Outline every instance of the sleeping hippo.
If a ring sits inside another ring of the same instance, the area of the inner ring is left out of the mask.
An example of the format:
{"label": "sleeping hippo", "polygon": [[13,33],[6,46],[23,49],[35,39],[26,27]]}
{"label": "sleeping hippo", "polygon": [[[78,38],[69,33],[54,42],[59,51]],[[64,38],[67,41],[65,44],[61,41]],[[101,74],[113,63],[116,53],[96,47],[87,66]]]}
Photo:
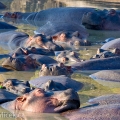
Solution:
{"label": "sleeping hippo", "polygon": [[74,90],[70,89],[68,89],[64,91],[60,91],[53,94],[45,92],[45,91],[39,88],[37,88],[29,93],[27,93],[22,96],[18,97],[13,101],[2,104],[1,106],[6,109],[11,110],[11,109],[18,110],[33,112],[40,113],[58,113],[69,110],[74,109],[75,109],[79,108],[80,104],[79,96],[78,95]]}
{"label": "sleeping hippo", "polygon": [[7,7],[2,3],[0,1],[0,9],[5,9]]}
{"label": "sleeping hippo", "polygon": [[115,39],[111,41],[104,44],[104,45],[100,48],[105,50],[114,49],[120,49],[120,38],[116,38],[118,39]]}
{"label": "sleeping hippo", "polygon": [[16,58],[12,57],[9,57],[6,59],[5,60],[2,64],[2,67],[12,70],[22,71],[26,70],[25,71],[27,70],[36,69],[40,67],[42,63],[43,64],[48,64],[46,65],[51,64],[55,64],[58,62],[53,59],[47,56],[42,55],[30,54],[27,56],[23,56],[15,57]]}
{"label": "sleeping hippo", "polygon": [[120,82],[120,71],[110,70],[104,70],[97,72],[90,75],[90,77],[97,80],[97,79],[100,80],[111,81],[116,82]]}
{"label": "sleeping hippo", "polygon": [[86,106],[86,108],[83,108],[75,110],[68,111],[62,114],[62,115],[68,119],[69,120],[119,120],[120,116],[120,104],[110,104],[108,105],[103,105],[92,107]]}
{"label": "sleeping hippo", "polygon": [[116,69],[120,69],[120,61],[119,63],[120,59],[120,56],[116,56],[114,57],[104,58],[98,59],[100,58],[96,59],[92,59],[76,63],[72,65],[72,68],[75,70],[105,70]]}
{"label": "sleeping hippo", "polygon": [[0,21],[0,30],[8,31],[11,30],[16,30],[18,28],[14,26],[7,23],[3,22]]}
{"label": "sleeping hippo", "polygon": [[71,66],[65,66],[65,65],[61,63],[57,65],[48,66],[44,64],[42,66],[39,72],[39,76],[50,76],[48,75],[55,76],[64,75],[69,76],[73,73],[71,69]]}
{"label": "sleeping hippo", "polygon": [[68,77],[62,75],[60,76],[43,76],[29,81],[29,83],[33,86],[38,87],[36,88],[41,88],[45,90],[55,90],[53,91],[59,90],[63,90],[63,85],[65,90],[66,88],[68,89],[70,88],[76,91],[80,90],[83,86],[83,84]]}
{"label": "sleeping hippo", "polygon": [[56,60],[61,63],[72,62],[79,62],[80,61],[79,54],[77,52],[71,51],[69,51],[65,50],[67,51],[62,51],[61,53],[56,56]]}
{"label": "sleeping hippo", "polygon": [[30,85],[28,81],[22,81],[15,79],[8,79],[2,82],[2,86],[8,91],[15,94],[20,95],[30,92],[32,89],[31,90]]}
{"label": "sleeping hippo", "polygon": [[[38,34],[40,35],[36,35],[32,37],[29,37],[29,35],[23,32],[11,31],[7,32],[4,32],[0,34],[0,42],[3,48],[5,49],[5,48],[9,50],[13,50],[17,48],[18,47],[31,47],[42,48],[50,50],[55,50],[60,51],[58,50],[63,50],[63,48],[62,47],[57,45],[50,40],[50,38],[48,38],[44,35]],[[3,40],[4,38],[4,42]]]}
{"label": "sleeping hippo", "polygon": [[120,19],[119,15],[120,17],[120,12],[114,9],[106,10],[107,9],[101,10],[97,9],[93,11],[89,11],[84,14],[82,19],[82,23],[86,28],[98,30],[118,30],[119,32],[120,28]]}

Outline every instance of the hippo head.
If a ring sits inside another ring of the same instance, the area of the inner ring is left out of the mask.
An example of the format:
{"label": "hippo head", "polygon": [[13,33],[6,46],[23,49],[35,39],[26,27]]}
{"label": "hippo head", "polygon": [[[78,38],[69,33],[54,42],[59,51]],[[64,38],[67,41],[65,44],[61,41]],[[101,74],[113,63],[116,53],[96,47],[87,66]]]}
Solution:
{"label": "hippo head", "polygon": [[110,11],[106,10],[93,10],[95,11],[85,13],[82,18],[82,23],[86,28],[90,29],[94,29],[101,30],[99,29],[104,30],[120,30],[120,12],[119,14],[116,10],[112,9]]}
{"label": "hippo head", "polygon": [[72,51],[63,51],[59,54],[58,55],[56,58],[57,61],[61,63],[72,62],[80,62],[79,53]]}
{"label": "hippo head", "polygon": [[22,96],[18,97],[13,101],[6,103],[2,104],[2,108],[3,107],[10,110],[12,109],[15,110],[20,110],[32,112],[45,113],[56,113],[65,111],[71,109],[75,109],[79,108],[80,104],[79,98],[77,93],[73,90],[72,89],[68,89],[64,91],[60,92],[58,92],[54,95],[55,94],[48,93],[43,90],[39,88],[36,88],[36,89],[32,91],[29,93],[27,93]]}
{"label": "hippo head", "polygon": [[29,47],[33,47],[46,49],[51,50],[57,50],[55,51],[63,50],[63,48],[62,47],[57,45],[52,42],[51,37],[46,36],[42,34],[38,34],[32,37],[29,37],[27,41],[26,40],[26,45],[24,46]]}
{"label": "hippo head", "polygon": [[3,17],[6,18],[11,18],[15,19],[19,18],[19,16],[20,12],[16,12],[10,13],[12,12],[6,12]]}
{"label": "hippo head", "polygon": [[60,41],[61,42],[68,43],[68,45],[79,46],[87,46],[92,44],[87,40],[83,40],[80,33],[78,31],[72,32],[66,32],[63,31],[59,32],[53,36],[52,37],[53,42],[56,42],[58,45]]}
{"label": "hippo head", "polygon": [[8,79],[3,82],[3,87],[4,87],[9,91],[15,94],[21,95],[31,91],[30,84],[29,85],[28,81],[20,81],[16,79]]}
{"label": "hippo head", "polygon": [[41,69],[39,73],[39,76],[49,76],[50,75],[55,76],[64,75],[69,76],[72,72],[70,67],[68,66],[64,66],[64,64],[60,63],[59,65],[47,66],[44,64],[43,64]]}

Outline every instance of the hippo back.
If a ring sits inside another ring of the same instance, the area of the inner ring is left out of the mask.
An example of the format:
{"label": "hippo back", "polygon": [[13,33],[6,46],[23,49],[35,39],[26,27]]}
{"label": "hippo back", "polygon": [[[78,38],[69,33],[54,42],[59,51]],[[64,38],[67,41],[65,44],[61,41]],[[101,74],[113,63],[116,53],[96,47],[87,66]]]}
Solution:
{"label": "hippo back", "polygon": [[72,21],[77,23],[81,24],[82,15],[86,12],[88,11],[92,11],[95,9],[93,8],[87,8],[73,7],[69,7],[65,8],[67,7],[64,7],[60,8],[50,8],[52,9],[43,10],[39,12],[36,13],[38,14],[32,14],[27,17],[27,21],[34,21],[34,25],[39,26],[41,26],[45,24],[49,21],[53,22],[57,21],[58,23],[62,21],[67,23],[68,22]]}
{"label": "hippo back", "polygon": [[120,71],[108,70],[103,70],[101,71],[100,71],[96,73],[90,75],[91,78],[101,80],[111,81],[116,82],[120,82]]}
{"label": "hippo back", "polygon": [[57,64],[57,61],[50,57],[44,55],[30,54],[29,55],[31,58],[36,59],[37,62],[41,64]]}
{"label": "hippo back", "polygon": [[42,34],[43,33],[48,36],[53,36],[59,33],[60,32],[67,32],[72,33],[76,31],[78,31],[80,33],[80,37],[82,38],[86,38],[88,35],[88,34],[85,28],[83,28],[85,27],[79,24],[81,23],[78,24],[74,22],[70,22],[72,21],[65,23],[67,22],[48,22],[44,25],[36,30],[35,32],[36,34],[40,34],[41,33]]}
{"label": "hippo back", "polygon": [[120,64],[119,60],[120,62],[120,57],[116,56],[116,57],[105,58],[97,59],[86,60],[86,61],[76,63],[72,65],[73,69],[80,70],[103,70],[116,69],[120,69]]}
{"label": "hippo back", "polygon": [[11,50],[12,48],[12,50],[15,49],[19,46],[25,45],[24,44],[25,40],[29,37],[29,35],[25,33],[21,32],[11,31],[7,32],[4,32],[0,34],[0,43],[3,45],[7,46],[7,48]]}
{"label": "hippo back", "polygon": [[120,38],[113,40],[104,44],[104,45],[100,48],[105,50],[114,49],[116,48],[120,49]]}
{"label": "hippo back", "polygon": [[72,88],[73,90],[77,91],[83,87],[83,84],[68,77],[62,76],[43,76],[38,78],[37,78],[33,80],[29,81],[30,84],[36,87],[37,87],[41,88],[44,84],[49,82],[51,80],[54,82],[60,83],[65,87],[68,89],[68,88]]}

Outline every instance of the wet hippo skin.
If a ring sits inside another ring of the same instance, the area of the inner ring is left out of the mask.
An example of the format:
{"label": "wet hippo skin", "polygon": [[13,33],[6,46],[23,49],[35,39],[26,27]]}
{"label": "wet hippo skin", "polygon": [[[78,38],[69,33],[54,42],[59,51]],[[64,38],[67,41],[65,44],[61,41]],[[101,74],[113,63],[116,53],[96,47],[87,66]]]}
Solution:
{"label": "wet hippo skin", "polygon": [[44,90],[36,88],[36,89],[32,91],[29,93],[24,94],[24,95],[17,98],[13,101],[5,103],[6,104],[2,104],[2,108],[3,107],[6,109],[11,110],[9,109],[20,110],[32,112],[43,113],[57,113],[65,111],[70,109],[74,109],[79,108],[80,104],[79,98],[77,93],[73,90],[71,89],[67,89],[67,90],[55,93],[52,95],[47,94]]}

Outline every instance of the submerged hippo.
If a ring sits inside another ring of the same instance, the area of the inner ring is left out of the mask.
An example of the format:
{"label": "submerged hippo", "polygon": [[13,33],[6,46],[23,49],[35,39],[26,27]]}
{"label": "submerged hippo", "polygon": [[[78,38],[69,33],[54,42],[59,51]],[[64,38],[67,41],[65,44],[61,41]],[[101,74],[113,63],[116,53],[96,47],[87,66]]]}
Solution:
{"label": "submerged hippo", "polygon": [[[10,55],[5,54],[7,55],[5,56],[4,54],[3,57],[9,56],[12,55],[13,57],[17,57],[23,55],[35,54],[42,55],[47,55],[54,56],[55,54],[53,50],[50,50],[41,48],[37,48],[33,47],[27,48],[20,47],[18,48],[14,51],[11,53],[10,54]],[[1,54],[0,58],[2,56]]]}
{"label": "submerged hippo", "polygon": [[6,90],[15,94],[20,95],[27,93],[31,91],[30,85],[28,81],[22,81],[15,79],[8,79],[4,81],[3,81],[2,85]]}
{"label": "submerged hippo", "polygon": [[51,36],[53,41],[56,43],[63,42],[64,42],[68,45],[81,46],[87,46],[92,44],[87,40],[85,39],[88,37],[88,33],[87,32],[83,26],[75,23],[73,22],[74,23],[70,22],[71,23],[67,22],[68,23],[64,22],[59,22],[55,21],[57,22],[51,22],[51,23],[49,22],[44,25],[36,30],[34,33],[37,34],[43,34],[47,36]]}
{"label": "submerged hippo", "polygon": [[110,70],[104,70],[100,71],[90,75],[90,77],[97,80],[97,79],[100,80],[111,81],[116,82],[120,82],[120,71]]}
{"label": "submerged hippo", "polygon": [[43,64],[39,73],[39,76],[50,76],[48,75],[55,76],[64,75],[69,76],[73,73],[71,69],[71,66],[65,66],[64,64],[60,63],[61,64],[57,65],[48,66],[44,64]]}
{"label": "submerged hippo", "polygon": [[[36,26],[39,27],[35,32],[37,34],[44,34],[48,36],[50,35],[50,36],[54,38],[54,40],[59,41],[64,41],[68,43],[68,44],[83,45],[88,45],[92,44],[88,41],[86,39],[88,35],[88,34],[85,29],[81,24],[82,15],[86,12],[90,11],[94,11],[94,8],[89,8],[71,7],[63,7],[61,8],[53,8],[45,10],[39,11],[41,12],[29,13],[22,13],[18,12],[12,13],[7,13],[3,16],[4,20],[5,18],[20,19],[23,21],[27,21],[28,23]],[[76,36],[75,34],[74,36],[74,32],[77,32]],[[62,35],[64,34],[64,38],[61,37],[63,37]],[[60,34],[61,33],[63,34]]]}
{"label": "submerged hippo", "polygon": [[111,50],[98,49],[97,52],[98,53],[91,58],[91,59],[100,58],[106,58],[110,57],[119,56],[120,54],[120,50],[118,49],[109,49]]}
{"label": "submerged hippo", "polygon": [[22,71],[25,70],[37,69],[38,68],[42,65],[40,64],[48,64],[46,65],[51,64],[55,64],[58,62],[53,59],[47,56],[42,55],[30,54],[27,56],[21,56],[13,58],[14,57],[9,57],[2,63],[2,67],[12,70]]}
{"label": "submerged hippo", "polygon": [[120,61],[119,63],[120,59],[120,56],[116,56],[114,57],[105,58],[97,59],[92,59],[76,63],[72,65],[72,68],[76,70],[103,70],[116,69],[120,69]]}
{"label": "submerged hippo", "polygon": [[80,61],[79,54],[77,52],[71,51],[63,51],[59,54],[58,55],[56,58],[57,61],[61,63],[72,62],[79,62]]}
{"label": "submerged hippo", "polygon": [[[64,76],[43,76],[38,78],[37,78],[33,80],[30,80],[29,83],[33,86],[38,87],[36,88],[41,88],[45,90],[54,90],[54,91],[58,90],[62,90],[68,88],[66,89],[71,88],[76,91],[80,90],[83,86],[83,84],[68,77]],[[64,89],[63,87],[64,85]]]}
{"label": "submerged hippo", "polygon": [[111,41],[104,44],[104,45],[100,48],[105,50],[114,49],[120,49],[120,38],[116,38],[118,39],[115,39]]}
{"label": "submerged hippo", "polygon": [[86,12],[83,16],[82,20],[82,24],[87,28],[91,29],[104,30],[120,30],[120,19],[119,15],[120,17],[120,12],[119,12],[116,10],[112,9],[108,11],[109,10],[100,10],[96,9],[98,10],[90,11]]}
{"label": "submerged hippo", "polygon": [[58,50],[63,50],[63,48],[62,47],[57,45],[54,43],[48,38],[44,35],[38,34],[40,35],[36,35],[32,37],[29,37],[29,35],[23,32],[11,31],[7,32],[4,32],[0,34],[0,42],[4,48],[12,50],[16,49],[18,47],[33,47],[42,48],[50,50],[55,50],[60,51]]}
{"label": "submerged hippo", "polygon": [[3,22],[0,21],[0,29],[5,31],[14,30],[18,28],[14,26],[7,23]]}
{"label": "submerged hippo", "polygon": [[59,23],[64,22],[62,23],[67,22],[65,23],[70,22],[68,23],[72,22],[76,23],[81,24],[81,20],[83,15],[85,12],[93,11],[96,9],[92,8],[72,7],[61,7],[59,8],[52,8],[45,10],[39,11],[41,12],[29,13],[22,13],[18,12],[10,13],[7,12],[3,17],[4,18],[9,18],[20,19],[25,20],[29,23],[36,26],[41,26],[45,24],[49,21],[53,23],[57,21],[58,23],[61,22]]}
{"label": "submerged hippo", "polygon": [[24,94],[24,95],[17,98],[13,101],[2,104],[2,107],[6,109],[22,110],[25,111],[40,113],[58,113],[68,110],[72,109],[76,109],[79,108],[80,104],[79,96],[78,95],[74,90],[70,89],[64,90],[66,91],[61,91],[57,92],[52,95],[39,88],[37,88],[29,93]]}
{"label": "submerged hippo", "polygon": [[120,104],[120,94],[109,94],[111,95],[106,95],[100,96],[96,98],[90,99],[88,102],[91,104],[96,104],[103,105],[116,104]]}
{"label": "submerged hippo", "polygon": [[2,103],[16,99],[16,97],[19,97],[17,95],[5,90],[6,89],[0,89],[0,103]]}
{"label": "submerged hippo", "polygon": [[69,120],[119,120],[120,116],[120,104],[110,104],[108,105],[103,105],[92,107],[81,108],[81,109],[69,111],[62,114],[62,115],[68,119]]}

